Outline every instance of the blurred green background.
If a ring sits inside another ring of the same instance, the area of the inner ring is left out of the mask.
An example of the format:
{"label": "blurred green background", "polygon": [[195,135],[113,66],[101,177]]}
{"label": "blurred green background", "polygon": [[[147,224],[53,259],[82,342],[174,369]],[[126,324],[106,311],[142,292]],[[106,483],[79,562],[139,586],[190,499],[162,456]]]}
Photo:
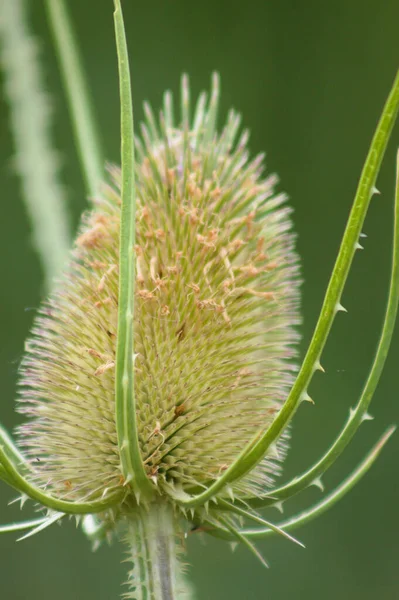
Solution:
{"label": "blurred green background", "polygon": [[[190,74],[194,95],[208,86],[211,70],[218,69],[222,78],[222,113],[232,105],[243,114],[243,124],[252,131],[250,146],[254,153],[266,150],[268,170],[278,173],[295,209],[295,220],[305,282],[303,289],[304,349],[314,325],[369,142],[399,61],[399,4],[386,0],[285,1],[277,0],[203,0],[199,4],[182,0],[152,0],[148,2],[124,1],[133,73],[136,122],[142,117],[142,100],[147,99],[158,109],[165,87],[177,92],[182,71]],[[272,567],[266,572],[243,547],[232,553],[225,543],[194,536],[188,540],[188,560],[198,599],[372,599],[391,600],[399,598],[398,469],[399,436],[397,432],[365,479],[336,507],[297,533],[307,547],[306,551],[281,539],[271,539],[259,545]],[[327,374],[316,374],[310,390],[316,406],[304,405],[295,418],[291,450],[283,476],[293,476],[315,460],[330,443],[358,397],[373,356],[386,299],[390,254],[395,149],[399,144],[399,130],[397,126],[377,185],[383,194],[373,199],[366,225],[365,251],[358,254],[343,300],[349,314],[338,317],[322,361]],[[87,541],[72,523],[65,523],[18,544],[13,534],[0,538],[0,597],[11,600],[90,599],[107,600],[118,597],[125,572],[123,547],[102,548],[93,555]],[[8,111],[2,91],[0,95],[0,180],[2,203],[0,226],[0,336],[1,422],[12,428],[20,418],[13,413],[17,371],[25,340],[41,298],[43,280],[38,261],[30,243],[29,225],[21,201],[19,184],[12,171],[12,141],[8,124]],[[111,0],[68,0],[82,48],[108,160],[119,161],[119,111]],[[41,39],[47,80],[55,111],[57,145],[63,161],[62,172],[75,224],[86,204],[69,121],[41,0],[31,0],[31,18],[37,36]],[[386,427],[399,419],[398,393],[399,329],[371,411],[376,419],[364,425],[355,440],[325,480],[328,490],[351,470]],[[0,523],[22,517],[17,505],[6,507],[15,494],[0,483]],[[318,500],[321,492],[314,487],[289,505],[294,512]]]}

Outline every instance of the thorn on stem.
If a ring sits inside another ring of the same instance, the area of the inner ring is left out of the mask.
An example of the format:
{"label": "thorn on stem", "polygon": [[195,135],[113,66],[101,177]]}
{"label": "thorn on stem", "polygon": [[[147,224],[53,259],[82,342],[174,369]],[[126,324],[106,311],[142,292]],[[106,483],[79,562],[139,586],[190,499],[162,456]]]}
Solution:
{"label": "thorn on stem", "polygon": [[348,312],[346,308],[340,303],[337,303],[336,308],[335,307],[336,312],[343,312],[347,313]]}
{"label": "thorn on stem", "polygon": [[314,479],[310,485],[311,485],[318,487],[323,493],[324,489],[324,485],[321,479],[321,477],[318,477]]}

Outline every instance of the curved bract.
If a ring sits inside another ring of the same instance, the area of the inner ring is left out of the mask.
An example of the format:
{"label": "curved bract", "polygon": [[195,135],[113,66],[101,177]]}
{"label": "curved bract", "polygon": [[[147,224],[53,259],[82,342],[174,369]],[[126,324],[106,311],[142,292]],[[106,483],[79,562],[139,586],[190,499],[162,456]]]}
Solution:
{"label": "curved bract", "polygon": [[[237,537],[237,533],[248,541],[266,538],[277,533],[281,535],[281,530],[286,537],[288,530],[295,529],[314,519],[322,514],[333,506],[350,491],[367,472],[373,464],[395,430],[395,427],[391,427],[385,433],[364,459],[347,479],[346,479],[335,489],[318,503],[306,510],[275,525],[265,523],[266,527],[255,529],[234,529],[231,523],[229,528],[219,526],[225,524],[221,519],[213,521],[208,520],[205,524],[206,530],[210,535],[230,541],[236,541]],[[261,522],[257,517],[247,512],[246,518],[257,522]]]}
{"label": "curved bract", "polygon": [[284,486],[271,490],[268,496],[260,498],[245,499],[254,508],[266,507],[278,501],[282,501],[305,489],[321,476],[335,461],[339,457],[362,423],[372,418],[367,411],[381,376],[389,350],[393,335],[397,316],[399,299],[399,167],[399,154],[397,155],[395,197],[393,223],[392,263],[388,300],[381,333],[375,357],[360,398],[356,406],[350,409],[349,417],[344,427],[330,448],[318,462],[307,471]]}
{"label": "curved bract", "polygon": [[128,55],[121,8],[116,3],[115,16],[115,25],[117,49],[120,68],[121,134],[121,160],[122,164],[121,181],[121,204],[119,242],[119,256],[110,249],[112,261],[107,263],[108,271],[114,267],[118,268],[117,324],[115,362],[115,404],[116,426],[122,473],[126,483],[132,487],[137,499],[151,497],[154,493],[153,486],[147,475],[140,452],[138,433],[137,410],[134,385],[134,311],[135,277],[135,262],[134,251],[136,239],[135,233],[136,205],[135,175],[133,165],[135,164],[134,147],[133,113]]}
{"label": "curved bract", "polygon": [[[359,245],[359,238],[370,201],[374,192],[376,180],[382,160],[399,108],[399,73],[395,80],[376,130],[360,179],[354,202],[320,313],[316,327],[303,363],[287,400],[271,426],[264,431],[260,430],[242,451],[238,457],[215,483],[199,495],[180,501],[186,507],[194,507],[202,504],[212,498],[224,487],[244,475],[255,466],[284,430],[301,402],[309,400],[307,388],[315,371],[322,370],[320,363],[320,356],[328,337],[334,319],[337,313],[344,310],[340,302],[344,286],[356,251]],[[376,375],[371,385],[376,386]],[[355,425],[359,425],[360,421],[356,418]]]}

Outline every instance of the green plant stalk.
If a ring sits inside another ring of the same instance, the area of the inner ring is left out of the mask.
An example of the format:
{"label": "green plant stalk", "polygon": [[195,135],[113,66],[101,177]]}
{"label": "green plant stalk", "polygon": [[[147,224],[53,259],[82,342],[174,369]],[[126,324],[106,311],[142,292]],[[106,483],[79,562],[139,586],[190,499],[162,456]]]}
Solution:
{"label": "green plant stalk", "polygon": [[176,537],[176,531],[177,527],[172,508],[165,503],[152,503],[147,507],[137,510],[129,522],[126,540],[129,546],[129,557],[133,564],[129,579],[129,583],[134,591],[134,600],[177,600],[183,597],[189,598],[187,590],[180,580],[181,565],[178,560],[178,543]]}
{"label": "green plant stalk", "polygon": [[154,493],[154,486],[148,477],[144,467],[138,438],[136,408],[134,392],[134,337],[133,333],[135,278],[135,215],[136,211],[135,194],[135,174],[133,112],[128,54],[120,0],[115,0],[115,10],[114,14],[119,72],[121,112],[121,137],[122,199],[120,231],[118,323],[115,385],[116,421],[118,440],[122,465],[122,472],[126,482],[132,487],[138,501],[151,497]]}
{"label": "green plant stalk", "polygon": [[224,488],[243,476],[257,464],[280,435],[295,413],[300,403],[309,399],[307,390],[315,370],[323,370],[320,364],[320,357],[327,340],[335,316],[342,308],[340,301],[355,253],[358,248],[360,235],[367,212],[386,147],[394,125],[399,107],[399,74],[398,72],[385,105],[370,147],[362,172],[339,252],[328,286],[317,324],[299,373],[286,401],[273,423],[265,432],[261,431],[250,441],[237,458],[224,473],[224,474],[204,491],[196,496],[176,497],[177,501],[186,508],[196,507],[208,501]]}
{"label": "green plant stalk", "polygon": [[94,111],[87,83],[78,49],[78,44],[75,36],[66,4],[63,0],[45,0],[48,18],[59,63],[71,119],[80,162],[85,180],[86,189],[89,197],[94,198],[104,177],[104,160],[100,142],[100,137],[94,116]]}
{"label": "green plant stalk", "polygon": [[59,273],[70,246],[69,221],[64,190],[59,183],[59,160],[51,138],[51,112],[41,70],[35,41],[32,37],[27,22],[26,0],[0,0],[0,54],[4,75],[5,90],[9,101],[11,128],[16,149],[15,166],[21,180],[23,200],[31,223],[33,244],[37,252],[43,268],[47,290],[51,290],[53,279]]}

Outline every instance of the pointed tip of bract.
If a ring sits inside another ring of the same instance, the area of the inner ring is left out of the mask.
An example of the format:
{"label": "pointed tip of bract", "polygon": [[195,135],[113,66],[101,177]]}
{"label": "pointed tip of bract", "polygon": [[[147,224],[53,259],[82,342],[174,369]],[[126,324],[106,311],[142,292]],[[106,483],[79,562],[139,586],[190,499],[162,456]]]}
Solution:
{"label": "pointed tip of bract", "polygon": [[218,71],[213,71],[211,78],[212,97],[217,97],[217,99],[220,95],[220,75]]}

